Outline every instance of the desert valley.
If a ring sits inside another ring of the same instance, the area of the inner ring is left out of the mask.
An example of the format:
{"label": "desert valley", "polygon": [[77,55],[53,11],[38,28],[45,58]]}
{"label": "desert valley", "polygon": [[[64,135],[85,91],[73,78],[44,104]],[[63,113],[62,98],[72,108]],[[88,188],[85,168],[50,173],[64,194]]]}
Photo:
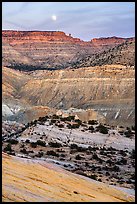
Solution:
{"label": "desert valley", "polygon": [[2,196],[3,202],[27,202],[36,201],[41,202],[45,201],[62,202],[85,202],[107,201],[114,202],[131,202],[135,201],[135,37],[126,38],[114,37],[95,38],[88,41],[84,41],[71,35],[61,31],[26,31],[4,30],[2,32]]}

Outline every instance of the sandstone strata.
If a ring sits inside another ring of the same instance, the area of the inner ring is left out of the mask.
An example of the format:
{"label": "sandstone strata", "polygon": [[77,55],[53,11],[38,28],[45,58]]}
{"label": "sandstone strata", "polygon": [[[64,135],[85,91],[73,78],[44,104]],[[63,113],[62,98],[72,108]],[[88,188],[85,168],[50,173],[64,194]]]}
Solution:
{"label": "sandstone strata", "polygon": [[70,173],[57,167],[52,164],[49,164],[45,162],[34,160],[19,159],[15,157],[9,156],[3,153],[2,175],[3,179],[2,194],[2,201],[5,202],[45,202],[43,201],[50,202],[64,202],[68,201],[73,202],[82,202],[86,201],[87,202],[91,201],[96,202],[98,201],[103,202],[107,201],[112,202],[133,202],[135,197],[128,195],[128,194],[107,185],[92,180],[88,180],[81,176]]}
{"label": "sandstone strata", "polygon": [[134,125],[134,116],[135,106],[134,97],[135,93],[134,86],[135,86],[134,69],[119,65],[107,65],[105,66],[84,68],[73,70],[69,70],[43,71],[32,72],[32,73],[27,75],[11,69],[3,68],[3,103],[9,103],[12,101],[24,104],[26,106],[47,106],[51,108],[60,109],[67,109],[71,108],[84,109],[93,109],[106,117],[108,122],[112,121],[118,123],[122,125]]}
{"label": "sandstone strata", "polygon": [[[88,43],[59,31],[2,31],[3,52],[3,64],[14,69],[18,69],[28,71],[28,74],[10,69],[3,69],[3,95],[4,111],[11,113],[7,105],[11,107],[14,104],[23,108],[18,115],[17,113],[16,118],[22,118],[25,105],[29,109],[25,110],[26,116],[30,111],[32,106],[37,106],[42,107],[46,106],[57,109],[67,109],[71,108],[84,109],[91,109],[107,118],[107,122],[115,122],[126,126],[134,124],[134,97],[134,84],[135,46],[135,38],[121,38],[115,37],[92,39]],[[53,70],[55,69],[62,69],[60,70]],[[74,69],[82,67],[80,69]]]}
{"label": "sandstone strata", "polygon": [[[71,63],[74,63],[85,57],[94,53],[109,49],[128,40],[131,40],[131,38],[127,39],[128,38],[119,38],[115,37],[105,38],[93,39],[89,42],[85,42],[77,38],[74,38],[70,35],[65,34],[64,32],[56,31],[2,31],[3,53],[3,65],[8,66],[13,66],[17,68],[20,66],[21,70],[33,69],[37,69],[37,67],[46,68],[53,68],[51,69],[60,68],[64,68],[71,65]],[[15,53],[14,57],[7,59],[7,51],[7,46],[9,46],[10,50],[14,50],[13,53]],[[24,58],[24,63],[21,59],[20,63],[17,56],[20,55]],[[30,67],[23,66],[25,65]]]}

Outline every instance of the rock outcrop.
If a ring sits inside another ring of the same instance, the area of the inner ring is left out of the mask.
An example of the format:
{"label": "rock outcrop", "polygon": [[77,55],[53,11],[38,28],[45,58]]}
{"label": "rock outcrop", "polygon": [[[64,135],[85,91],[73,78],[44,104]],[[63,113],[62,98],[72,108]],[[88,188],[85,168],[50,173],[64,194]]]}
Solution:
{"label": "rock outcrop", "polygon": [[[114,37],[108,38],[93,39],[89,42],[85,42],[77,38],[74,38],[70,35],[65,34],[64,32],[56,31],[2,31],[3,53],[3,65],[8,66],[27,71],[28,70],[44,69],[51,68],[49,69],[65,68],[71,66],[72,62],[73,64],[89,55],[96,53],[102,52],[103,50],[107,50],[130,39],[124,38],[118,38]],[[9,57],[7,54],[7,49],[9,49]],[[18,60],[19,54],[21,61]]]}
{"label": "rock outcrop", "polygon": [[108,202],[134,202],[134,197],[120,190],[115,189],[115,188],[93,180],[91,179],[87,179],[81,176],[73,174],[54,165],[43,161],[24,159],[20,159],[16,157],[10,156],[3,154],[2,163],[3,161],[2,168],[2,202],[67,202],[65,201],[74,202],[89,202],[91,201],[96,202],[98,201],[103,202],[107,201]]}
{"label": "rock outcrop", "polygon": [[93,38],[91,41],[91,43],[95,46],[111,46],[116,45],[114,46],[124,43],[126,41],[134,41],[134,38],[124,38],[113,36],[114,37],[99,38]]}

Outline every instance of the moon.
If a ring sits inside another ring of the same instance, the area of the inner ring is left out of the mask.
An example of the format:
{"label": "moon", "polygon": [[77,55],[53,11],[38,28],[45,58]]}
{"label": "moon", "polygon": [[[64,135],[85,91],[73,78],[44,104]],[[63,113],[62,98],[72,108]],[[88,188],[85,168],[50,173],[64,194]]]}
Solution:
{"label": "moon", "polygon": [[52,15],[52,20],[54,21],[58,20],[57,19],[56,15]]}

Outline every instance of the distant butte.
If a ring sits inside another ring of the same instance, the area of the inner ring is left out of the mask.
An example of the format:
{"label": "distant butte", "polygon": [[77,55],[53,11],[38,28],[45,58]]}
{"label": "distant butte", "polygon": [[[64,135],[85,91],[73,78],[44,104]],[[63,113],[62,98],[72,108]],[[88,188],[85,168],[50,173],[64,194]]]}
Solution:
{"label": "distant butte", "polygon": [[[90,41],[86,42],[78,38],[71,37],[71,34],[65,34],[65,32],[59,31],[24,31],[6,30],[2,30],[3,62],[3,66],[18,67],[21,63],[20,69],[24,70],[24,66],[32,70],[35,67],[43,69],[54,69],[63,68],[69,67],[84,58],[100,52],[106,51],[118,45],[130,40],[132,40],[135,38],[123,38],[115,37],[99,38],[95,38]],[[6,51],[9,50],[9,52]]]}
{"label": "distant butte", "polygon": [[44,39],[48,41],[53,40],[64,40],[74,42],[81,42],[91,44],[91,43],[96,44],[100,44],[105,42],[109,44],[110,43],[120,43],[125,42],[126,39],[135,39],[133,38],[125,38],[113,36],[114,37],[108,37],[94,38],[89,41],[84,41],[78,38],[73,38],[71,34],[66,34],[65,32],[61,31],[23,31],[7,30],[3,30],[2,33],[2,37],[5,38],[5,37],[8,38],[13,37],[13,38],[17,37],[21,37],[25,39],[26,38],[33,39],[39,37],[39,41],[40,39]]}
{"label": "distant butte", "polygon": [[34,40],[38,39],[36,40],[50,41],[54,40],[55,41],[59,41],[57,40],[63,41],[78,42],[85,42],[83,41],[78,38],[74,38],[70,35],[72,34],[65,34],[65,32],[59,31],[18,31],[8,30],[4,30],[6,31],[2,31],[2,35],[3,39],[11,40],[9,39],[13,38],[12,41],[13,39],[20,40],[17,38],[22,38],[22,40]]}

